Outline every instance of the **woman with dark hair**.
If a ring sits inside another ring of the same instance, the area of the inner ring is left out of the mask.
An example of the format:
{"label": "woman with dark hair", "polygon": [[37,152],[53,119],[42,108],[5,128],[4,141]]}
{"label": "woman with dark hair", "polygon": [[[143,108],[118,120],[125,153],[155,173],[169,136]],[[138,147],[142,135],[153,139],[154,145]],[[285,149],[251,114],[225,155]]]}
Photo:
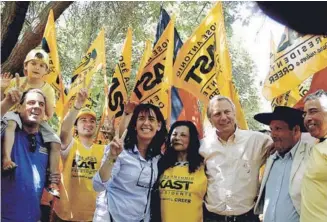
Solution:
{"label": "woman with dark hair", "polygon": [[104,156],[100,169],[93,178],[93,184],[94,190],[98,192],[107,190],[108,208],[111,221],[119,222],[124,221],[133,222],[150,221],[150,207],[151,192],[153,185],[157,179],[158,173],[158,169],[157,165],[160,157],[160,150],[165,140],[167,133],[164,118],[158,107],[150,104],[140,104],[134,109],[132,117],[127,129],[127,134],[124,140],[115,138],[109,145],[108,151]]}
{"label": "woman with dark hair", "polygon": [[166,143],[166,152],[160,160],[158,164],[159,172],[158,182],[157,183],[159,191],[153,202],[152,221],[175,222],[185,221],[190,222],[198,222],[203,220],[203,211],[202,207],[203,203],[203,199],[206,192],[207,181],[204,169],[203,160],[199,153],[199,149],[200,145],[198,132],[194,124],[189,121],[177,121],[171,126]]}

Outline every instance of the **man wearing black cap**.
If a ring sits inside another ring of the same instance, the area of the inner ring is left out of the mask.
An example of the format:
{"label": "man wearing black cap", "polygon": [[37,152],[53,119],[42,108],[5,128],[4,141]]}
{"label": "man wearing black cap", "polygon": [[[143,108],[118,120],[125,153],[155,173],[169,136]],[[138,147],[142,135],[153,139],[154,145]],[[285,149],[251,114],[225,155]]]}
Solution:
{"label": "man wearing black cap", "polygon": [[267,161],[264,174],[257,201],[254,210],[256,214],[263,213],[265,222],[299,222],[300,217],[301,195],[301,182],[304,174],[306,163],[311,151],[311,145],[301,140],[301,132],[305,132],[306,130],[303,124],[303,112],[299,110],[278,105],[272,113],[261,113],[254,116],[257,121],[270,126],[271,134],[276,152],[269,157]]}

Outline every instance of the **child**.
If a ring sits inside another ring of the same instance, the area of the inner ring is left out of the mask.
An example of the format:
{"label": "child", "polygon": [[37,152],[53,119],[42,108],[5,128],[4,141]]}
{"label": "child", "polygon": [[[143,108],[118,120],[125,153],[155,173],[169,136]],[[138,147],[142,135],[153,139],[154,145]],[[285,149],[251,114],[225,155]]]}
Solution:
{"label": "child", "polygon": [[[32,49],[27,55],[24,62],[24,72],[27,77],[22,77],[20,78],[16,76],[16,80],[13,78],[7,86],[2,83],[1,88],[1,100],[4,96],[12,87],[20,88],[21,91],[31,88],[36,88],[41,90],[46,95],[46,105],[45,110],[47,118],[51,118],[54,112],[55,102],[55,93],[52,87],[43,80],[43,76],[49,71],[49,56],[43,49]],[[42,121],[40,130],[45,143],[50,143],[50,175],[49,179],[50,185],[46,188],[49,193],[58,198],[60,197],[58,185],[60,178],[59,169],[60,148],[61,142],[59,138],[46,121]],[[14,170],[17,166],[11,159],[11,152],[14,141],[14,133],[17,125],[22,128],[21,120],[16,112],[9,112],[5,115],[8,125],[5,130],[3,155],[2,160],[2,170],[4,173],[8,173]],[[8,78],[8,74],[4,74],[1,78]],[[18,108],[15,106],[10,109],[14,111]],[[24,87],[23,89],[19,82],[23,82]]]}

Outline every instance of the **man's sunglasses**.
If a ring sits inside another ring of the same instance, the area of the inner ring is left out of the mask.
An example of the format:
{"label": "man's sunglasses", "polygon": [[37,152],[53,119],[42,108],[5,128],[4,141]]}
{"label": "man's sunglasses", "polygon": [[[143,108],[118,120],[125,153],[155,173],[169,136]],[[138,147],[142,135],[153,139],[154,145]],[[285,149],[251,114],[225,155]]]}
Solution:
{"label": "man's sunglasses", "polygon": [[33,134],[29,134],[27,137],[30,144],[29,151],[34,153],[36,150],[37,143],[36,138],[37,137]]}

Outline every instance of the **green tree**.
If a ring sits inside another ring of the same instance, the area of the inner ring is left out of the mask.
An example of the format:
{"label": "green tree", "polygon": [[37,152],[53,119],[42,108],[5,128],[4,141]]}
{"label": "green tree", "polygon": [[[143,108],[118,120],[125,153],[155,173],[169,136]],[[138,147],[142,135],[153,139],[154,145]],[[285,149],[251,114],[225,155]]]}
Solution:
{"label": "green tree", "polygon": [[[160,5],[164,7],[170,15],[174,14],[176,17],[176,27],[183,41],[186,41],[210,10],[217,3],[213,2],[155,2],[98,2],[94,1],[88,2],[77,2],[70,5],[56,22],[57,32],[57,41],[62,72],[65,84],[69,87],[71,77],[74,70],[80,62],[82,57],[98,34],[102,27],[105,27],[106,47],[106,75],[110,78],[114,72],[115,66],[120,55],[122,47],[128,27],[132,27],[133,33],[132,72],[129,86],[130,92],[135,82],[135,75],[138,69],[143,52],[146,39],[154,40],[158,20],[160,11]],[[252,83],[256,73],[256,68],[249,55],[240,43],[228,42],[232,60],[234,81],[238,90],[250,128],[254,129],[258,128],[257,124],[252,120],[253,114],[259,110],[258,97],[255,93],[258,91]],[[240,12],[244,7],[253,7],[253,3],[249,2],[223,2],[224,14],[227,35],[229,41],[233,35],[232,25],[235,21],[239,20],[243,21],[244,25],[250,21],[251,17],[244,18]],[[102,102],[104,97],[103,84],[103,78],[101,74],[96,74],[92,89],[97,95],[95,99]],[[28,13],[29,18],[37,18],[47,3],[45,2],[32,2],[33,6],[33,12]],[[100,105],[96,111],[100,117],[102,108]]]}

